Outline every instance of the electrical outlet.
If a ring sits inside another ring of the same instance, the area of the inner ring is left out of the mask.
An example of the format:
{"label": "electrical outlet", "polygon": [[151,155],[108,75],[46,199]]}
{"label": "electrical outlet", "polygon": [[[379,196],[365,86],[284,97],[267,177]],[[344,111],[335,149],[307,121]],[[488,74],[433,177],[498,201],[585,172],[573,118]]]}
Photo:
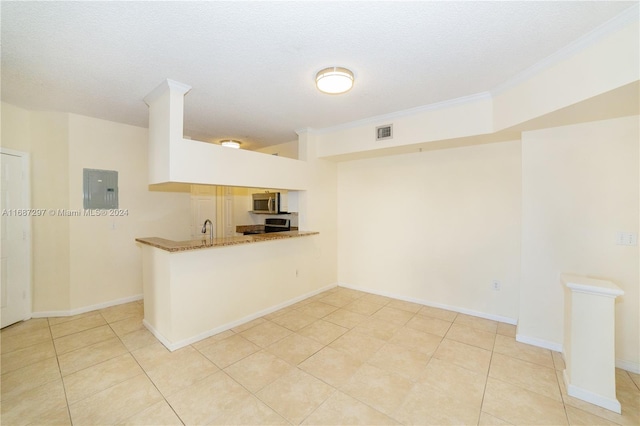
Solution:
{"label": "electrical outlet", "polygon": [[619,245],[634,246],[638,244],[638,237],[637,233],[629,232],[618,232],[616,235],[616,245]]}
{"label": "electrical outlet", "polygon": [[493,280],[492,283],[492,289],[495,291],[500,291],[501,287],[501,285],[500,281],[496,280]]}

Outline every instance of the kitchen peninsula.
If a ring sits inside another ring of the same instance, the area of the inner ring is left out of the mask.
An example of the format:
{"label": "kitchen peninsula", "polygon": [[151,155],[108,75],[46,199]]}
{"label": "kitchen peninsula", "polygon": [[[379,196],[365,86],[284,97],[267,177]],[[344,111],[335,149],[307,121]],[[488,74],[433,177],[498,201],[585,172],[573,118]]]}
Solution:
{"label": "kitchen peninsula", "polygon": [[136,243],[141,247],[144,308],[144,325],[171,351],[257,318],[326,290],[337,285],[336,243],[335,164],[317,159],[315,143],[307,132],[299,134],[299,159],[293,159],[240,149],[232,149],[183,137],[184,95],[190,90],[190,86],[167,79],[145,98],[149,110],[148,185],[163,185],[173,183],[274,189],[299,192],[299,226],[320,232],[289,231],[269,233],[265,222],[265,234],[240,236],[209,240],[173,241],[160,238],[139,238]]}
{"label": "kitchen peninsula", "polygon": [[292,231],[262,234],[228,237],[215,238],[212,240],[207,236],[203,234],[203,238],[184,241],[174,241],[156,237],[142,238],[136,238],[137,242],[171,252],[185,251],[212,248],[229,246],[243,244],[247,244],[272,240],[284,239],[308,236],[318,234],[318,232],[306,232],[294,230]]}
{"label": "kitchen peninsula", "polygon": [[316,261],[322,254],[317,236],[320,232],[288,231],[284,232],[210,239],[207,235],[203,238],[189,241],[174,241],[156,237],[136,239],[142,249],[144,308],[144,324],[169,350],[174,350],[264,315],[325,290],[329,287],[318,288],[315,271]]}

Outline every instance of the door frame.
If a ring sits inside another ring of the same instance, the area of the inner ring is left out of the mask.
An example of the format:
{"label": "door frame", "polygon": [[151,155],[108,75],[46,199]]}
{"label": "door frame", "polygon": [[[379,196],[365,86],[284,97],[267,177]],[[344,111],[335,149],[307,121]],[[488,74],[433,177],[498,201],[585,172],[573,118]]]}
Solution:
{"label": "door frame", "polygon": [[[0,147],[0,154],[4,154],[21,157],[22,185],[22,194],[25,209],[31,209],[30,158],[30,154],[26,152]],[[27,306],[26,316],[22,320],[32,319],[32,229],[31,216],[28,216],[28,219],[25,223],[25,229],[22,230],[26,233],[27,253],[27,257],[26,261],[27,265],[27,285],[25,302]]]}

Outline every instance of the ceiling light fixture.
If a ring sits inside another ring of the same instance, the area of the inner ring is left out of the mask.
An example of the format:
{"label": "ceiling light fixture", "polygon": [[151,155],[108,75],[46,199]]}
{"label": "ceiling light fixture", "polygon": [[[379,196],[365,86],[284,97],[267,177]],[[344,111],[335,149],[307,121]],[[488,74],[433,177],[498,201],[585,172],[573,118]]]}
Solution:
{"label": "ceiling light fixture", "polygon": [[353,72],[345,68],[339,67],[329,67],[318,72],[316,76],[316,85],[319,90],[325,93],[332,94],[339,94],[347,92],[352,88],[354,81],[354,77]]}
{"label": "ceiling light fixture", "polygon": [[233,140],[225,140],[227,141],[222,141],[221,144],[222,146],[230,148],[239,149],[241,144],[240,142]]}

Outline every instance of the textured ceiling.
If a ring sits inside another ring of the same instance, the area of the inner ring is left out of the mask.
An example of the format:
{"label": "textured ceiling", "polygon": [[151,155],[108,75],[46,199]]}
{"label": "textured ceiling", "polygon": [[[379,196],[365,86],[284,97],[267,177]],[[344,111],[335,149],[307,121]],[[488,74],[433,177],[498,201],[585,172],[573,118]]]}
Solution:
{"label": "textured ceiling", "polygon": [[[185,133],[196,139],[215,141],[226,138],[241,139],[249,149],[296,139],[295,130],[305,127],[321,128],[488,91],[535,64],[638,2],[365,2],[17,2],[1,1],[2,101],[31,109],[71,112],[146,127],[149,117],[143,98],[167,77],[193,86],[185,101]],[[345,95],[333,96],[319,93],[313,84],[316,71],[331,65],[349,67],[356,75],[354,88]]]}

